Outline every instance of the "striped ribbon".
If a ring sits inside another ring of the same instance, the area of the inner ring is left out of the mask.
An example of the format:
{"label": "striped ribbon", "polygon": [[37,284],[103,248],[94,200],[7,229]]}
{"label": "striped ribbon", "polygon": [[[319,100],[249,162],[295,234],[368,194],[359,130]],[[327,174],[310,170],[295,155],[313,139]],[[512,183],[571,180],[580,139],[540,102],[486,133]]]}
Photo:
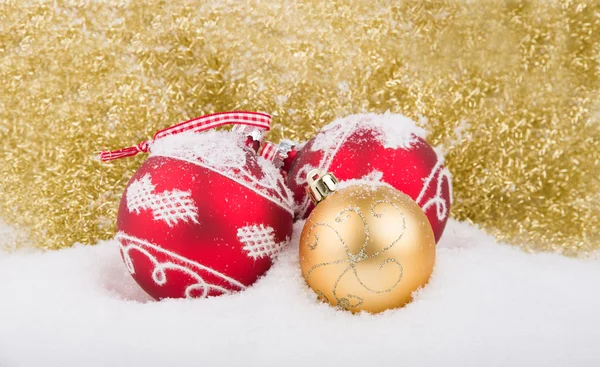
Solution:
{"label": "striped ribbon", "polygon": [[258,152],[259,155],[264,158],[270,161],[273,161],[277,155],[278,151],[278,146],[273,143],[267,141],[267,142],[263,143]]}
{"label": "striped ribbon", "polygon": [[276,167],[280,168],[284,165],[284,161],[288,158],[289,154],[297,144],[291,140],[283,139],[278,146],[271,142],[267,141],[262,144],[258,150],[258,154],[262,157],[274,163]]}
{"label": "striped ribbon", "polygon": [[158,139],[185,132],[200,132],[226,125],[237,125],[248,127],[252,129],[259,129],[263,131],[269,131],[271,122],[271,116],[265,113],[257,112],[237,111],[231,112],[221,112],[198,117],[178,124],[162,130],[158,131],[151,140],[142,142],[134,146],[117,150],[100,152],[99,157],[102,161],[107,162],[121,158],[134,156],[141,152],[148,153],[150,144]]}

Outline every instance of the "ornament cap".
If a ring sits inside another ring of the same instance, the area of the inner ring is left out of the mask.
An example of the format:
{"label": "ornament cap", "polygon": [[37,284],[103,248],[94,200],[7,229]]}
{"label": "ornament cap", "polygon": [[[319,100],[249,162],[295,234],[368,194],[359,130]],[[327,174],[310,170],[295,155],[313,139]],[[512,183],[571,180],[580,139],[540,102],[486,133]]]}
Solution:
{"label": "ornament cap", "polygon": [[324,173],[317,169],[315,169],[308,172],[307,177],[308,186],[306,190],[312,201],[316,205],[333,192],[336,191],[338,182],[337,178],[331,173]]}

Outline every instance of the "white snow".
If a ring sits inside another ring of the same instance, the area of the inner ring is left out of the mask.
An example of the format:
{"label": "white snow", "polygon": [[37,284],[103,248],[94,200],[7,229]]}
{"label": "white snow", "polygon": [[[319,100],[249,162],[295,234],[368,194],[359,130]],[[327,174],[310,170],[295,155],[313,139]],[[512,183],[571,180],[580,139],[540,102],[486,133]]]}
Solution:
{"label": "white snow", "polygon": [[8,255],[6,251],[13,250],[17,248],[21,249],[22,252],[30,247],[26,241],[26,234],[20,231],[4,222],[2,218],[0,218],[0,257]]}
{"label": "white snow", "polygon": [[358,179],[343,180],[338,182],[337,189],[341,189],[357,185],[364,185],[376,187],[379,186],[386,186],[392,188],[392,186],[382,180],[383,178],[383,173],[377,170],[373,170],[368,174]]}
{"label": "white snow", "polygon": [[380,131],[379,139],[385,148],[402,148],[406,149],[410,148],[415,141],[415,137],[425,138],[427,132],[422,128],[417,126],[414,121],[400,114],[395,114],[388,112],[381,114],[364,114],[366,124]]}
{"label": "white snow", "polygon": [[243,135],[234,132],[210,130],[200,133],[188,132],[164,137],[153,142],[150,147],[151,156],[166,156],[175,157],[190,161],[195,161],[199,159],[204,160],[208,158],[211,165],[222,167],[241,169],[246,165],[246,155],[244,150]]}
{"label": "white snow", "polygon": [[377,139],[385,148],[404,149],[409,149],[416,140],[416,137],[424,138],[427,132],[422,128],[417,126],[414,121],[400,114],[396,114],[388,112],[381,114],[369,113],[361,114],[357,114],[337,119],[322,128],[321,132],[315,136],[314,140],[311,147],[311,151],[327,151],[337,146],[343,142],[350,133],[359,128],[367,128],[372,129],[377,132]]}
{"label": "white snow", "polygon": [[201,300],[169,300],[158,302],[150,300],[131,278],[119,256],[116,242],[109,241],[93,246],[81,246],[54,252],[17,252],[0,256],[0,366],[303,366],[600,366],[600,259],[573,259],[554,254],[527,254],[516,248],[500,244],[470,225],[451,220],[439,245],[436,268],[428,286],[417,293],[415,301],[403,308],[378,315],[353,315],[318,302],[302,280],[297,258],[297,243],[302,224],[296,224],[293,243],[282,252],[273,268],[254,286],[239,294]]}
{"label": "white snow", "polygon": [[234,131],[222,131],[210,130],[201,133],[189,132],[164,137],[153,142],[150,147],[151,156],[164,156],[183,160],[197,164],[228,177],[278,205],[289,212],[293,213],[293,195],[286,185],[279,169],[271,162],[261,157],[257,157],[256,162],[260,169],[261,176],[257,176],[247,158],[255,155],[247,154],[249,149],[244,146],[244,135]]}
{"label": "white snow", "polygon": [[[232,131],[225,131],[209,130],[201,133],[189,132],[164,137],[153,142],[150,148],[150,156],[167,156],[193,162],[200,160],[213,167],[232,175],[237,175],[239,171],[245,171],[247,164],[247,153],[244,143],[245,135]],[[280,172],[272,163],[258,156],[257,162],[265,176],[260,180],[261,184],[268,186],[279,180]]]}

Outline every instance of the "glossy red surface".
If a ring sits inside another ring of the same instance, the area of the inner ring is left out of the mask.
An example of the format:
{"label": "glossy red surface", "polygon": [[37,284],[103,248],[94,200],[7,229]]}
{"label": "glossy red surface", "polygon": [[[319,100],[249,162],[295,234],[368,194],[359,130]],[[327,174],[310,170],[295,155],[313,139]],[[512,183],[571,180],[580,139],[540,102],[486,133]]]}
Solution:
{"label": "glossy red surface", "polygon": [[[271,267],[272,261],[270,257],[253,258],[248,255],[238,237],[238,229],[245,226],[259,224],[273,228],[275,242],[284,242],[292,234],[292,217],[289,212],[250,189],[217,172],[189,162],[168,157],[154,156],[148,159],[133,176],[128,185],[150,173],[157,193],[172,190],[188,191],[197,208],[197,223],[180,221],[170,227],[167,222],[155,219],[152,210],[143,210],[137,213],[128,209],[126,193],[122,198],[119,210],[117,225],[119,232],[149,242],[165,252],[143,247],[151,256],[135,249],[129,251],[134,269],[133,277],[146,292],[157,299],[184,297],[186,289],[198,281],[184,271],[167,270],[165,274],[167,279],[165,284],[156,281],[156,263],[170,263],[185,267],[198,274],[206,283],[232,291],[241,289],[209,271],[200,270],[189,262],[194,262],[247,286],[253,283]],[[215,296],[225,293],[214,288],[203,291],[201,287],[191,292],[192,297]],[[261,177],[258,165],[250,165],[255,177]],[[127,241],[121,240],[122,245],[127,245]]]}
{"label": "glossy red surface", "polygon": [[[438,161],[437,154],[429,144],[421,138],[415,137],[416,141],[408,148],[385,148],[377,138],[377,133],[369,128],[359,127],[347,136],[331,160],[329,167],[322,163],[324,152],[320,150],[313,151],[312,147],[316,137],[308,141],[300,151],[290,170],[287,181],[290,188],[293,192],[297,207],[301,207],[306,198],[306,188],[305,181],[306,169],[302,168],[307,165],[324,169],[333,173],[340,180],[359,179],[371,173],[375,170],[383,173],[382,180],[402,192],[408,195],[416,201],[423,189],[423,198],[418,202],[423,209],[425,203],[435,197],[439,178],[440,196],[446,203],[449,212],[451,187],[448,177],[439,177],[432,171]],[[425,212],[434,231],[436,242],[440,239],[446,224],[448,217],[447,213],[443,219],[439,218],[436,205],[430,205]],[[296,215],[301,218],[306,218],[314,206],[311,203],[305,212],[297,211]],[[429,185],[424,190],[424,185],[427,179],[433,172],[433,177]],[[329,134],[329,131],[323,131],[319,134]]]}

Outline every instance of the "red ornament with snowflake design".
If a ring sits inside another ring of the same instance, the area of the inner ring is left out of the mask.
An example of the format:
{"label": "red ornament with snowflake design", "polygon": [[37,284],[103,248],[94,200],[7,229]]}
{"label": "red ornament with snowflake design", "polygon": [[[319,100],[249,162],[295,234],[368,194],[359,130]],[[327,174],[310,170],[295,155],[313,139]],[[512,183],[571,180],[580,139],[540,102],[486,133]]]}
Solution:
{"label": "red ornament with snowflake design", "polygon": [[306,218],[314,206],[306,193],[307,173],[314,169],[319,169],[324,172],[331,172],[341,181],[365,178],[385,182],[408,195],[419,204],[427,216],[434,231],[436,242],[440,239],[448,219],[451,201],[451,175],[443,166],[443,157],[434,150],[424,139],[424,131],[416,126],[413,121],[401,115],[388,113],[382,115],[372,114],[354,115],[337,120],[323,128],[319,133],[307,142],[299,152],[290,170],[287,182],[294,195],[296,203],[296,217]]}
{"label": "red ornament with snowflake design", "polygon": [[293,199],[278,169],[258,157],[253,149],[245,144],[246,137],[236,132],[220,132],[212,130],[199,133],[186,133],[168,134],[148,144],[151,155],[131,178],[122,197],[117,218],[118,239],[122,256],[127,268],[139,285],[154,298],[199,298],[222,295],[242,290],[251,285],[268,270],[280,249],[288,243],[292,233]]}

